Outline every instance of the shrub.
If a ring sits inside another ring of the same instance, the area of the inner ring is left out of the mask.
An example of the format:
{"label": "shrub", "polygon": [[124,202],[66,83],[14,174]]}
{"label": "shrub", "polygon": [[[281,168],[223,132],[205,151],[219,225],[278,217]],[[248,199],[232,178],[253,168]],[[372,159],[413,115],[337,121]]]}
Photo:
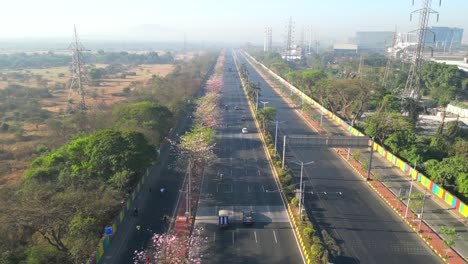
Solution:
{"label": "shrub", "polygon": [[298,206],[299,200],[297,197],[295,197],[291,199],[291,204],[295,206],[296,208]]}
{"label": "shrub", "polygon": [[315,229],[314,231],[313,227],[305,227],[303,230],[303,232],[304,236],[305,236],[310,239],[312,239],[315,233]]}
{"label": "shrub", "polygon": [[369,161],[369,159],[365,158],[361,164],[361,169],[365,171],[369,170],[368,169]]}
{"label": "shrub", "polygon": [[2,132],[7,132],[9,130],[10,126],[8,123],[2,123],[1,127],[0,128]]}
{"label": "shrub", "polygon": [[323,245],[320,243],[314,243],[311,247],[311,254],[316,258],[321,258],[322,254],[323,256],[324,249]]}
{"label": "shrub", "polygon": [[281,183],[285,186],[291,184],[292,180],[292,179],[291,175],[287,174],[282,177],[280,177],[280,179]]}
{"label": "shrub", "polygon": [[40,154],[44,153],[49,149],[43,144],[39,144],[36,148],[36,152]]}
{"label": "shrub", "polygon": [[360,161],[359,160],[362,155],[361,151],[358,150],[356,151],[352,154],[352,158],[356,161]]}

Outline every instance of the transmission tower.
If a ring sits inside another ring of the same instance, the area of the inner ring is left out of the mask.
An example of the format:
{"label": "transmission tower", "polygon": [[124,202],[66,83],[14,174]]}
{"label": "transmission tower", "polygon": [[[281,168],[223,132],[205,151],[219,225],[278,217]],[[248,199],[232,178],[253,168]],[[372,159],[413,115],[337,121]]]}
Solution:
{"label": "transmission tower", "polygon": [[388,78],[389,73],[393,63],[394,55],[394,51],[396,43],[397,37],[397,30],[395,26],[395,31],[393,35],[392,45],[390,50],[390,54],[387,61],[383,79],[382,81],[382,85],[385,89],[386,87],[386,82]]}
{"label": "transmission tower", "polygon": [[[423,59],[423,54],[425,45],[426,35],[428,28],[429,16],[434,13],[437,14],[437,22],[440,15],[435,10],[431,9],[431,0],[422,0],[422,8],[412,11],[410,17],[410,22],[412,19],[412,15],[417,12],[419,13],[419,23],[417,31],[417,43],[414,49],[412,60],[412,62],[405,87],[405,90],[403,91],[402,98],[406,98],[408,97],[418,99],[420,98],[420,74],[419,74]],[[439,0],[439,7],[441,3],[441,0]],[[413,1],[414,6],[414,0]]]}
{"label": "transmission tower", "polygon": [[271,52],[272,48],[272,28],[270,27],[265,27],[264,36],[264,52]]}
{"label": "transmission tower", "polygon": [[74,37],[73,41],[70,45],[68,49],[72,51],[72,59],[71,72],[72,74],[70,84],[68,99],[68,105],[73,111],[74,107],[72,107],[74,95],[78,93],[79,99],[79,103],[77,107],[80,110],[86,110],[86,108],[84,82],[86,79],[84,72],[84,64],[82,60],[83,52],[87,51],[80,42],[77,33],[76,27],[74,24]]}
{"label": "transmission tower", "polygon": [[285,48],[288,53],[291,49],[292,50],[294,39],[294,24],[292,20],[292,17],[290,17],[288,23],[286,27],[286,46]]}

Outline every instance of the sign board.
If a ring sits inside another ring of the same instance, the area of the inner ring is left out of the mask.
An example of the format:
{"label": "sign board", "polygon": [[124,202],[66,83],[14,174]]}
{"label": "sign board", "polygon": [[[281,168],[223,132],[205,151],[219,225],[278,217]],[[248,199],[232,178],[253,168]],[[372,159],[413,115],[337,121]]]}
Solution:
{"label": "sign board", "polygon": [[360,137],[338,136],[332,136],[328,137],[320,136],[309,136],[293,135],[291,136],[287,136],[287,141],[289,145],[308,147],[321,147],[334,148],[338,147],[349,148],[356,148],[369,147],[370,138],[366,137]]}
{"label": "sign board", "polygon": [[109,227],[105,227],[105,234],[108,235],[113,235],[113,231],[112,226],[107,226]]}

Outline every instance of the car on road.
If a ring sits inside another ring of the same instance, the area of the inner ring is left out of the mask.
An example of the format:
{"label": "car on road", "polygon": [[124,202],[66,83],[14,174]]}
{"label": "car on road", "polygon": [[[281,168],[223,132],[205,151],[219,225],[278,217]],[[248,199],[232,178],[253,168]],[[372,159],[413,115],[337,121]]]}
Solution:
{"label": "car on road", "polygon": [[252,225],[254,224],[254,220],[253,211],[243,211],[243,224],[246,225]]}
{"label": "car on road", "polygon": [[246,120],[246,116],[244,115],[242,115],[241,120],[241,121],[245,121]]}
{"label": "car on road", "polygon": [[244,129],[243,127],[241,132],[243,133],[241,134],[247,134],[248,133],[248,129],[244,127]]}
{"label": "car on road", "polygon": [[239,110],[241,109],[237,106],[235,106],[234,108],[235,110]]}

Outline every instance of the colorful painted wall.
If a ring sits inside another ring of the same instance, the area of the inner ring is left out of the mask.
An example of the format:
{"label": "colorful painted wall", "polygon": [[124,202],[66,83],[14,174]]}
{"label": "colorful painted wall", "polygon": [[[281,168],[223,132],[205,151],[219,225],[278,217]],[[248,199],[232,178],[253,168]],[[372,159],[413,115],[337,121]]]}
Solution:
{"label": "colorful painted wall", "polygon": [[[453,208],[454,208],[462,215],[468,219],[468,206],[444,189],[433,182],[427,177],[413,168],[408,164],[375,142],[373,146],[375,151],[399,168],[401,170],[418,182],[429,191]],[[331,118],[335,122],[355,136],[367,136],[356,129],[311,98],[266,67],[262,64],[258,62],[248,54],[244,52],[246,56],[259,65],[276,78],[281,83],[295,94],[303,98],[305,102],[307,102],[318,109],[324,114]],[[370,140],[368,144],[371,144]]]}

